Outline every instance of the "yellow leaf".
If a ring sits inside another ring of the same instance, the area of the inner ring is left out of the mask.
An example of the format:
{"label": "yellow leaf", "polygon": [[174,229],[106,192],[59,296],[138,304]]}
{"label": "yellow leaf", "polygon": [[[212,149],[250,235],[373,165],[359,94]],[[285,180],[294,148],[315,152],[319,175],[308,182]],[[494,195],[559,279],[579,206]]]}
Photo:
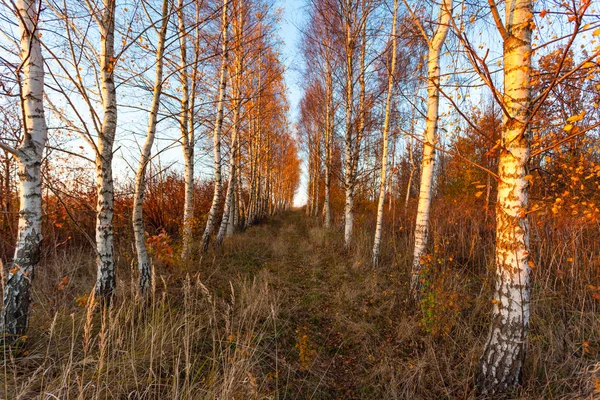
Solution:
{"label": "yellow leaf", "polygon": [[527,175],[523,178],[528,182],[529,182],[529,186],[532,187],[533,185],[533,183],[534,179],[532,175]]}
{"label": "yellow leaf", "polygon": [[568,124],[562,129],[567,132],[568,132],[572,130],[573,129],[573,125],[569,124]]}
{"label": "yellow leaf", "polygon": [[587,69],[585,68],[590,68],[594,67],[595,64],[592,62],[587,62],[582,65],[582,68]]}
{"label": "yellow leaf", "polygon": [[475,197],[479,198],[479,197],[483,195],[484,192],[482,191],[478,192],[475,194]]}
{"label": "yellow leaf", "polygon": [[599,28],[595,30],[592,35],[595,36],[600,36],[600,28]]}
{"label": "yellow leaf", "polygon": [[567,120],[568,123],[576,122],[581,121],[584,117],[586,113],[585,111],[582,111],[580,114],[569,117]]}

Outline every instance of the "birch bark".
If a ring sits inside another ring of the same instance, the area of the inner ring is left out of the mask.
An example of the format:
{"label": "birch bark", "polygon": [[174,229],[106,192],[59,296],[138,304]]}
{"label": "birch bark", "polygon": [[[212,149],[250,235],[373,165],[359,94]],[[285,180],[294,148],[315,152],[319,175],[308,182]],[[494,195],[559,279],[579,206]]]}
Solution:
{"label": "birch bark", "polygon": [[20,204],[16,250],[4,285],[2,317],[0,321],[0,328],[5,340],[12,341],[25,332],[28,326],[29,310],[31,299],[30,288],[40,257],[40,248],[42,237],[41,163],[47,139],[47,127],[45,119],[43,100],[44,90],[44,63],[37,29],[41,4],[38,0],[18,0],[14,3],[19,27],[22,65],[21,98],[24,131],[22,143],[18,149],[2,147],[11,152],[18,164]]}
{"label": "birch bark", "polygon": [[220,202],[222,188],[221,163],[221,134],[223,122],[223,118],[224,98],[227,84],[226,79],[228,56],[228,21],[227,17],[228,9],[228,0],[223,0],[222,17],[222,63],[220,68],[219,89],[216,120],[213,135],[214,159],[214,189],[213,198],[206,225],[201,241],[201,248],[203,252],[207,252],[210,240],[210,236],[213,230]]}
{"label": "birch bark", "polygon": [[[324,226],[327,230],[331,227],[331,207],[330,203],[331,183],[331,168],[332,156],[334,116],[333,97],[333,76],[330,62],[327,58],[326,63],[326,121],[325,144],[325,183],[324,206]],[[326,52],[326,56],[328,59],[328,55]]]}
{"label": "birch bark", "polygon": [[187,51],[187,30],[184,13],[185,1],[179,0],[177,13],[178,17],[178,24],[180,39],[180,65],[181,97],[181,113],[180,118],[181,140],[184,162],[184,178],[185,182],[184,195],[183,227],[182,240],[182,259],[186,260],[189,256],[192,237],[194,204],[194,139],[190,131],[192,124],[190,120],[194,110],[190,110],[189,85]]}
{"label": "birch bark", "polygon": [[[492,322],[487,342],[480,362],[476,380],[478,395],[497,396],[515,389],[521,382],[530,312],[529,222],[527,216],[529,204],[528,196],[527,165],[530,155],[528,118],[530,113],[531,99],[530,77],[531,63],[532,11],[533,5],[531,0],[513,0],[506,3],[506,28],[498,19],[497,23],[504,40],[504,105],[509,114],[505,119],[502,135],[502,148],[499,160],[498,173],[499,177],[496,213],[496,286]],[[492,11],[498,16],[494,2],[490,1]]]}
{"label": "birch bark", "polygon": [[238,136],[241,108],[241,82],[243,50],[242,41],[243,20],[242,11],[240,8],[237,21],[234,27],[236,40],[237,44],[235,52],[235,74],[232,80],[232,95],[234,99],[234,109],[232,133],[231,144],[231,152],[229,162],[229,179],[221,225],[215,241],[215,245],[220,245],[226,235],[229,236],[233,233],[233,222],[235,188],[237,180],[236,175],[236,169],[238,149]]}
{"label": "birch bark", "polygon": [[115,56],[114,47],[115,10],[116,4],[115,0],[104,0],[104,9],[101,16],[100,31],[101,36],[100,75],[104,114],[100,133],[98,137],[98,149],[96,157],[97,220],[96,225],[97,266],[96,295],[109,302],[112,297],[116,286],[116,279],[114,257],[114,230],[113,225],[114,203],[114,189],[112,171],[113,147],[117,124],[117,108],[116,89],[114,79]]}
{"label": "birch bark", "polygon": [[380,181],[379,196],[377,214],[376,228],[372,253],[372,263],[373,267],[377,267],[379,263],[381,236],[383,217],[383,213],[385,202],[385,196],[387,181],[388,153],[389,141],[389,129],[391,109],[391,103],[393,92],[395,71],[396,67],[397,37],[396,39],[397,21],[398,0],[394,0],[394,5],[393,20],[391,37],[392,41],[392,55],[390,69],[388,73],[388,90],[386,100],[385,116],[383,130],[383,137]]}
{"label": "birch bark", "polygon": [[145,187],[146,185],[145,179],[146,169],[149,162],[156,131],[157,119],[162,91],[164,51],[166,36],[168,28],[169,12],[169,0],[163,0],[162,11],[162,24],[158,34],[158,40],[156,58],[156,73],[152,101],[149,116],[147,136],[143,146],[140,160],[136,176],[132,215],[132,220],[137,257],[138,261],[139,279],[139,288],[141,293],[145,294],[151,285],[151,269],[150,260],[146,246],[144,225],[143,218],[143,207]]}
{"label": "birch bark", "polygon": [[354,205],[353,188],[354,184],[353,177],[353,120],[354,86],[354,68],[353,64],[355,45],[355,38],[353,37],[352,2],[351,0],[346,1],[345,41],[346,63],[346,112],[345,119],[346,125],[344,145],[345,159],[344,168],[345,200],[344,217],[345,221],[344,232],[344,241],[346,249],[351,246],[353,227],[353,211]]}
{"label": "birch bark", "polygon": [[421,285],[420,274],[422,269],[421,258],[426,251],[433,178],[435,165],[435,146],[437,139],[437,133],[439,98],[440,64],[441,49],[447,35],[452,11],[453,0],[444,0],[440,6],[438,26],[429,44],[428,55],[428,103],[426,127],[423,150],[421,173],[421,181],[415,228],[415,240],[411,279],[411,290],[414,297],[419,298]]}

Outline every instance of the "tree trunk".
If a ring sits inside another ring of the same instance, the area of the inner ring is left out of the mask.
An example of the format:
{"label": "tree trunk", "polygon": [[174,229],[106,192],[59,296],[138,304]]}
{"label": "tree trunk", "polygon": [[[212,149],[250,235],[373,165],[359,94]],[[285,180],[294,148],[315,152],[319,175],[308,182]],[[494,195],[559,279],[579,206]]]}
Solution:
{"label": "tree trunk", "polygon": [[413,256],[411,283],[411,290],[414,298],[419,298],[421,285],[420,274],[422,269],[421,258],[426,251],[433,178],[435,165],[435,148],[437,137],[437,132],[439,97],[440,57],[441,49],[447,34],[452,11],[452,0],[444,0],[440,7],[438,27],[429,45],[428,58],[428,105],[425,138],[423,146],[421,181],[415,229],[415,240]]}
{"label": "tree trunk", "polygon": [[353,169],[353,126],[354,78],[353,63],[355,44],[355,40],[353,34],[351,2],[347,1],[347,11],[345,27],[346,33],[345,47],[346,57],[346,114],[345,118],[346,125],[344,149],[345,150],[344,181],[345,185],[344,232],[344,242],[347,249],[351,247],[353,227],[353,217],[354,199],[353,194],[354,190]]}
{"label": "tree trunk", "polygon": [[180,0],[178,4],[178,23],[180,39],[180,75],[182,96],[181,97],[181,109],[180,124],[184,165],[184,201],[183,222],[182,245],[182,260],[187,260],[189,256],[192,237],[194,204],[194,140],[190,133],[190,126],[193,124],[189,121],[193,114],[193,110],[190,110],[189,88],[187,52],[187,40],[184,10],[185,4],[184,0]]}
{"label": "tree trunk", "polygon": [[506,4],[506,29],[501,29],[504,40],[504,105],[509,114],[505,121],[498,170],[499,177],[496,216],[496,288],[490,332],[480,363],[476,381],[478,394],[486,396],[497,396],[513,390],[520,384],[525,352],[530,309],[529,222],[527,216],[529,204],[528,197],[527,164],[530,156],[528,119],[530,111],[531,94],[530,83],[532,20],[532,0],[516,0]]}
{"label": "tree trunk", "polygon": [[213,135],[214,157],[214,189],[213,198],[206,225],[201,241],[201,248],[203,252],[207,251],[210,240],[210,236],[213,230],[220,202],[222,188],[221,165],[221,135],[223,120],[224,97],[227,83],[226,79],[228,52],[228,23],[227,19],[228,7],[228,0],[223,0],[222,19],[222,62],[220,70],[219,86],[219,90],[217,108],[217,113]]}
{"label": "tree trunk", "polygon": [[331,67],[329,60],[326,60],[326,118],[325,151],[325,183],[324,206],[324,227],[328,230],[331,226],[331,207],[330,203],[331,183],[331,170],[332,154],[334,117],[333,96],[333,79]]}
{"label": "tree trunk", "polygon": [[41,163],[47,138],[47,127],[45,119],[43,102],[44,90],[44,74],[43,61],[37,27],[40,8],[40,3],[36,0],[17,0],[15,4],[18,17],[22,65],[21,100],[24,130],[22,143],[18,150],[10,149],[18,164],[19,172],[20,206],[16,249],[4,287],[4,297],[0,330],[6,340],[11,341],[24,334],[28,326],[29,306],[31,301],[30,288],[34,273],[40,259],[42,231]]}
{"label": "tree trunk", "polygon": [[152,102],[149,116],[148,129],[146,139],[144,143],[136,177],[132,215],[132,219],[135,244],[138,262],[139,278],[139,288],[141,293],[145,294],[151,285],[151,269],[150,260],[146,246],[144,225],[143,218],[143,207],[145,187],[146,185],[145,179],[146,169],[149,162],[156,131],[157,118],[162,90],[164,46],[168,27],[169,11],[169,0],[163,0],[162,11],[162,24],[159,32],[156,59],[156,74]]}
{"label": "tree trunk", "polygon": [[[233,85],[233,96],[235,100],[233,120],[233,124],[230,155],[229,166],[229,179],[221,225],[215,241],[215,245],[220,245],[228,232],[230,227],[233,228],[233,215],[236,180],[236,163],[238,151],[238,130],[240,117],[241,107],[240,89],[241,85],[241,54],[236,53],[235,85]],[[238,46],[240,46],[241,41],[238,40]]]}
{"label": "tree trunk", "polygon": [[387,173],[389,138],[389,129],[391,109],[391,102],[393,91],[396,61],[397,43],[396,35],[398,0],[394,0],[394,6],[392,32],[392,56],[390,69],[388,73],[388,91],[386,99],[385,117],[383,129],[383,135],[380,182],[379,197],[378,203],[376,228],[372,253],[372,263],[373,267],[377,267],[379,262],[381,237],[383,218],[383,213],[385,202],[385,196],[387,180]]}
{"label": "tree trunk", "polygon": [[112,170],[113,148],[117,124],[117,109],[116,90],[114,80],[114,69],[115,65],[114,48],[115,0],[105,0],[101,26],[101,53],[100,58],[102,94],[104,115],[100,134],[98,138],[98,151],[96,158],[97,219],[96,226],[97,268],[96,295],[106,301],[111,301],[116,285],[116,278],[114,258],[113,232],[114,192]]}

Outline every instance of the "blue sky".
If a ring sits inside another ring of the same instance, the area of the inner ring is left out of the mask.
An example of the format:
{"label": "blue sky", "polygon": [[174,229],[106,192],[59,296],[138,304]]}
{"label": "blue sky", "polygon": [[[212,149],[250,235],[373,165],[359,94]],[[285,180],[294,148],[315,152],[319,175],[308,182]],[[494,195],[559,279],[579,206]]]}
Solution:
{"label": "blue sky", "polygon": [[[284,11],[279,33],[284,42],[283,53],[283,60],[286,66],[286,71],[285,78],[288,90],[288,97],[290,104],[290,118],[293,123],[296,123],[297,112],[299,103],[302,96],[302,90],[299,84],[301,79],[300,68],[302,64],[302,60],[299,48],[300,32],[299,28],[303,26],[305,14],[305,0],[279,0],[278,5]],[[305,171],[305,166],[303,166],[301,185],[297,191],[294,202],[295,207],[306,203],[306,193],[307,177]]]}

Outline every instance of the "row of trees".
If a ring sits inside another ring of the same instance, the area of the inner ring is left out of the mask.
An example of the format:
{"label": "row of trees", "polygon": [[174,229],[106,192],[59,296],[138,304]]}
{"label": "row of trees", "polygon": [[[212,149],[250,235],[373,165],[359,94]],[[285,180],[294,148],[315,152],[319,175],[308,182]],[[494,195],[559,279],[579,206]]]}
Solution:
{"label": "row of trees", "polygon": [[[81,168],[76,162],[62,161],[49,150],[94,163],[96,200],[95,247],[97,271],[95,295],[107,305],[115,294],[116,278],[114,217],[115,197],[115,154],[119,149],[116,144],[143,138],[138,155],[122,160],[135,172],[131,215],[141,294],[145,294],[152,285],[151,262],[146,245],[144,202],[147,186],[157,168],[150,168],[155,156],[180,144],[184,168],[184,195],[181,257],[187,261],[194,253],[193,231],[200,224],[205,223],[199,250],[206,252],[212,235],[216,234],[215,246],[237,229],[243,229],[272,214],[291,207],[300,176],[296,142],[288,128],[288,108],[274,25],[276,14],[269,2],[258,0],[203,1],[199,0],[143,0],[123,7],[114,0],[61,2],[36,0],[24,0],[4,5],[3,11],[18,23],[18,30],[10,26],[5,29],[7,40],[2,47],[13,52],[3,61],[3,110],[15,109],[10,94],[21,100],[21,127],[11,132],[2,130],[0,148],[19,164],[19,204],[17,242],[4,287],[4,302],[0,327],[6,339],[13,339],[24,333],[27,327],[31,299],[30,286],[40,259],[42,235],[42,191],[47,177],[42,178],[43,166],[54,163],[67,180],[67,170]],[[204,173],[212,170],[213,194],[210,210],[202,219],[194,218],[194,199],[199,147],[214,154]],[[5,157],[6,164],[10,168],[11,158]],[[116,175],[124,176],[121,165]],[[147,121],[145,128],[136,121]],[[50,129],[52,144],[47,145]],[[13,174],[7,170],[7,182]],[[134,116],[127,122],[127,113]]]}
{"label": "row of trees", "polygon": [[[513,0],[498,4],[490,0],[487,5],[469,5],[446,0],[428,3],[406,1],[346,0],[312,0],[309,20],[304,39],[304,55],[308,67],[299,125],[309,165],[308,215],[322,215],[324,227],[332,226],[331,193],[343,188],[345,201],[343,219],[346,247],[351,246],[357,188],[369,188],[365,199],[377,202],[377,219],[372,254],[373,267],[378,266],[386,195],[398,198],[403,190],[408,201],[415,171],[420,180],[415,218],[411,292],[417,302],[422,289],[423,256],[427,255],[431,205],[436,193],[436,177],[443,175],[435,160],[439,151],[450,161],[445,164],[474,167],[481,179],[468,179],[462,172],[453,176],[469,189],[476,180],[478,197],[484,194],[488,205],[493,190],[496,194],[496,286],[491,328],[477,374],[477,387],[480,394],[492,395],[512,390],[520,383],[529,321],[531,263],[528,214],[539,211],[552,195],[547,194],[532,208],[529,199],[535,172],[547,179],[553,166],[571,148],[580,154],[598,134],[598,56],[597,37],[600,32],[590,1],[536,5],[530,0]],[[393,185],[401,167],[408,179],[404,188]],[[584,168],[593,179],[596,172],[589,166]]]}

